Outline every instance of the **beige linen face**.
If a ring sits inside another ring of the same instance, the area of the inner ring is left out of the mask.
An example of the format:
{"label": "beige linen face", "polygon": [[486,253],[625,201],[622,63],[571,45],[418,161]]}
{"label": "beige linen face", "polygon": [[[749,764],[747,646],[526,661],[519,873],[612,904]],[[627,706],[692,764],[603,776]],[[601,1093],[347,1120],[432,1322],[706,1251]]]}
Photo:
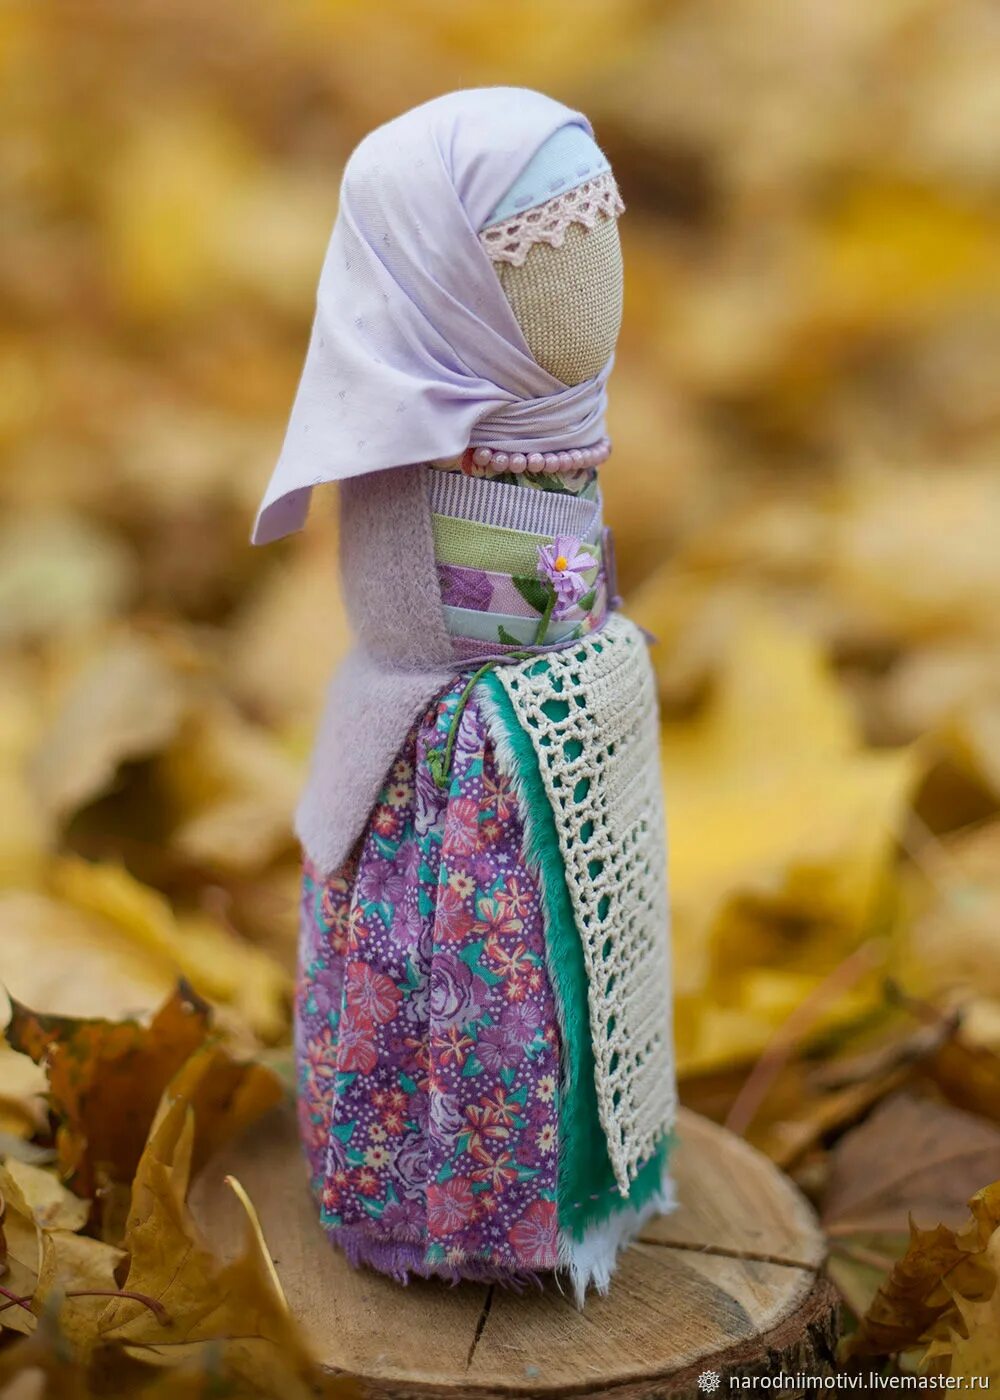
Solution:
{"label": "beige linen face", "polygon": [[623,271],[617,219],[601,216],[593,229],[570,223],[560,248],[537,242],[519,267],[502,261],[493,264],[528,346],[537,363],[563,383],[573,386],[596,375],[610,358],[618,338],[622,315]]}

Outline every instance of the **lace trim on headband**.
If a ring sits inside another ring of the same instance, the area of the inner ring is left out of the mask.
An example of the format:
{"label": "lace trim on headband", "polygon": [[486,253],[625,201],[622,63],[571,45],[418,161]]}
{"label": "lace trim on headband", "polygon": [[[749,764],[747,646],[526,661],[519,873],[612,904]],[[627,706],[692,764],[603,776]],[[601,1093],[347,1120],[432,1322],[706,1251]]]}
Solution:
{"label": "lace trim on headband", "polygon": [[482,230],[479,235],[480,241],[491,260],[519,266],[523,264],[531,248],[538,243],[546,243],[553,247],[562,247],[569,225],[576,223],[593,230],[600,217],[617,218],[624,210],[624,205],[612,172],[605,172],[531,209]]}

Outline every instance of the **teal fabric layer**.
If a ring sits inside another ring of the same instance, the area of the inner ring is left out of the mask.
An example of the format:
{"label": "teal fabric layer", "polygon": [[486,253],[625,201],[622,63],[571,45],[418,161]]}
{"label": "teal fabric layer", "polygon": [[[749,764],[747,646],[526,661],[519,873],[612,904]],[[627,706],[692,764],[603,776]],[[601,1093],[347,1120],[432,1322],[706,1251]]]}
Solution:
{"label": "teal fabric layer", "polygon": [[521,728],[507,693],[494,674],[487,673],[478,684],[489,698],[485,711],[491,724],[498,725],[498,755],[509,754],[517,768],[512,778],[521,804],[528,864],[540,873],[549,957],[547,966],[561,1010],[563,1064],[559,1124],[559,1227],[575,1239],[581,1239],[587,1230],[625,1208],[640,1210],[660,1188],[674,1138],[666,1137],[639,1171],[626,1198],[618,1192],[599,1115],[595,1085],[595,1066],[589,1026],[588,981],[582,946],[576,928],[554,821],[530,737]]}

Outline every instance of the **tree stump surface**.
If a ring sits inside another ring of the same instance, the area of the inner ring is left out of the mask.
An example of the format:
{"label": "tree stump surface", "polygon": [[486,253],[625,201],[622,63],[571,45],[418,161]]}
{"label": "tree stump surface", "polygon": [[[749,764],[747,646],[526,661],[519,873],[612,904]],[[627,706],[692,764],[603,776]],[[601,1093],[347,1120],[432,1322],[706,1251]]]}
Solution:
{"label": "tree stump surface", "polygon": [[674,1165],[680,1207],[672,1214],[652,1220],[622,1258],[606,1299],[591,1294],[583,1312],[554,1283],[520,1294],[492,1285],[416,1281],[405,1288],[367,1269],[355,1271],[327,1240],[318,1223],[291,1110],[282,1107],[210,1162],[192,1189],[191,1208],[210,1241],[228,1256],[238,1252],[243,1226],[241,1207],[222,1180],[227,1173],[238,1177],[254,1202],[289,1304],[324,1368],[357,1374],[375,1400],[485,1400],[489,1397],[610,1396],[617,1400],[701,1396],[697,1378],[706,1370],[720,1373],[719,1395],[729,1393],[728,1375],[819,1374],[830,1370],[837,1333],[836,1294],[822,1272],[826,1246],[814,1214],[794,1185],[748,1144],[703,1118],[681,1111]]}

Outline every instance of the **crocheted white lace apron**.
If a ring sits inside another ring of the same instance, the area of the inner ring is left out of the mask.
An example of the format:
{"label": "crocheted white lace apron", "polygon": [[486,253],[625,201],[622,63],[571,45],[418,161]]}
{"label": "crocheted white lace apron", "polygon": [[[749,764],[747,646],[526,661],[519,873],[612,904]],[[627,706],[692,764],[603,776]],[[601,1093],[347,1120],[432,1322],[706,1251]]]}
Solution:
{"label": "crocheted white lace apron", "polygon": [[569,894],[584,953],[599,1113],[617,1183],[622,1193],[673,1123],[676,1108],[665,833],[658,748],[658,716],[655,683],[644,636],[631,621],[616,613],[599,632],[573,646],[546,655],[544,668],[535,659],[494,672],[509,696],[523,730],[532,741],[557,830]]}

